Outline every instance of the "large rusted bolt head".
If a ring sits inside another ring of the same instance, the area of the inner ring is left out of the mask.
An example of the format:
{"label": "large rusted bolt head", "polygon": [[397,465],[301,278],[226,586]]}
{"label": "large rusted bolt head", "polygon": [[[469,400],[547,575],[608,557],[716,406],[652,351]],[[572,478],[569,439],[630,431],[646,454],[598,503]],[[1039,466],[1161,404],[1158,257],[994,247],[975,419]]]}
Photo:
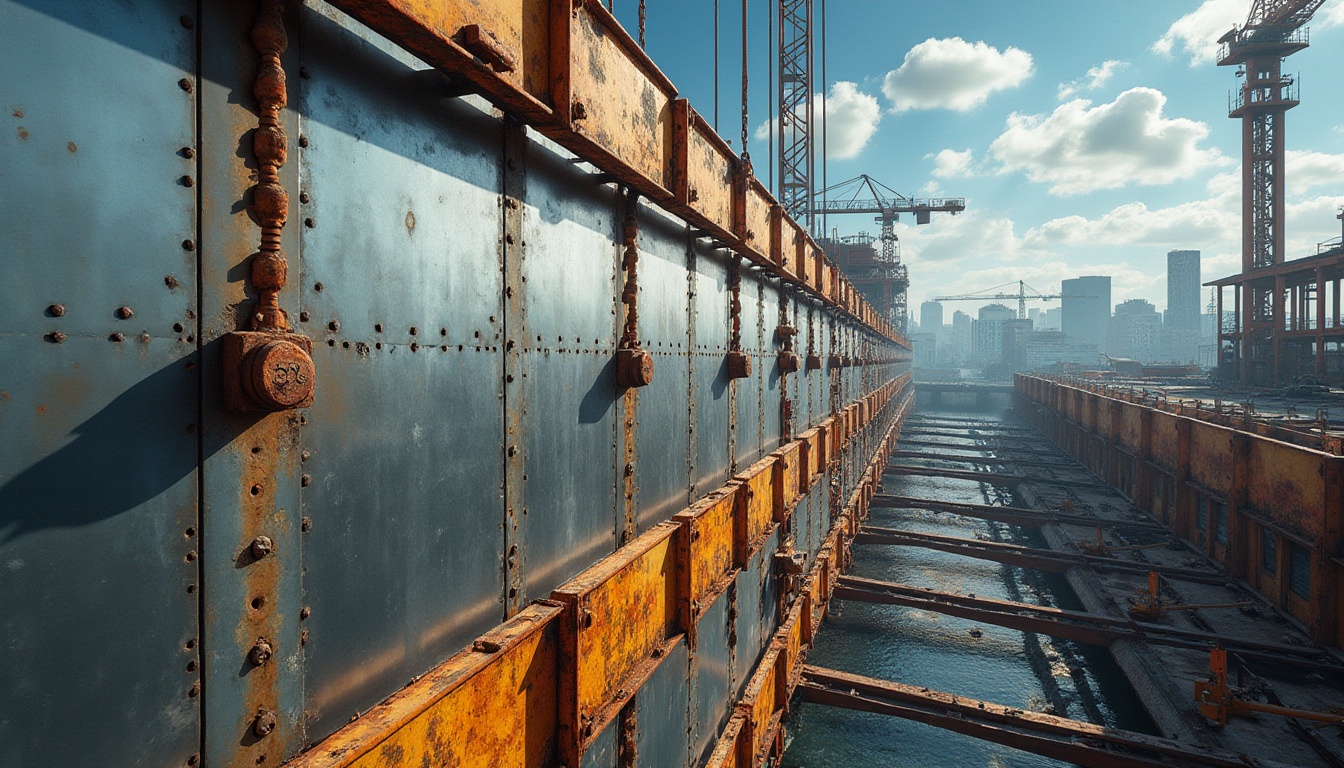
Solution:
{"label": "large rusted bolt head", "polygon": [[275,729],[277,722],[275,713],[268,710],[260,709],[253,721],[252,730],[255,735],[259,737],[264,737],[268,735]]}
{"label": "large rusted bolt head", "polygon": [[267,663],[270,659],[273,653],[273,649],[270,643],[264,638],[259,637],[250,650],[248,656],[250,662],[256,666],[261,666]]}
{"label": "large rusted bolt head", "polygon": [[261,406],[276,411],[293,408],[308,401],[312,396],[315,373],[313,361],[305,349],[290,341],[278,339],[261,345],[250,351],[246,357],[241,371],[243,387],[248,396]]}
{"label": "large rusted bolt head", "polygon": [[726,362],[728,378],[733,379],[748,378],[752,372],[752,362],[750,356],[743,352],[739,351],[732,351],[727,354]]}
{"label": "large rusted bolt head", "polygon": [[782,372],[787,373],[793,373],[798,371],[800,367],[800,360],[798,354],[788,351],[781,351],[778,356],[779,366]]}
{"label": "large rusted bolt head", "polygon": [[255,538],[250,545],[250,551],[254,559],[260,560],[271,554],[274,550],[274,542],[269,536],[262,535]]}
{"label": "large rusted bolt head", "polygon": [[121,306],[116,311],[116,316],[120,319],[129,319],[134,316],[134,311],[128,306]]}
{"label": "large rusted bolt head", "polygon": [[842,367],[842,360],[841,356],[837,355],[830,355],[828,358],[828,367],[835,368]]}
{"label": "large rusted bolt head", "polygon": [[51,304],[47,309],[48,314],[52,317],[62,317],[65,313],[65,307],[58,303],[54,304]]}
{"label": "large rusted bolt head", "polygon": [[640,349],[622,349],[617,352],[617,382],[619,386],[629,388],[646,386],[652,381],[654,373],[654,364],[652,355],[648,351]]}
{"label": "large rusted bolt head", "polygon": [[805,367],[807,371],[818,370],[821,368],[821,359],[819,355],[811,354],[806,357]]}

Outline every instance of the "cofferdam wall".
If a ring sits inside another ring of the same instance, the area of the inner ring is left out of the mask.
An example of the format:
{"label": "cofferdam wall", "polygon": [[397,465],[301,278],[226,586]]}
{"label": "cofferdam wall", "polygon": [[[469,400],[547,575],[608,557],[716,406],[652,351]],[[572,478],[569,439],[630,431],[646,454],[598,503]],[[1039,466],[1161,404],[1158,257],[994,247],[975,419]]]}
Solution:
{"label": "cofferdam wall", "polygon": [[1247,583],[1321,644],[1344,646],[1343,602],[1344,568],[1339,558],[1344,512],[1344,457],[1260,433],[1251,422],[1241,427],[1227,418],[1183,404],[1159,401],[1135,390],[1076,380],[1019,374],[1015,378],[1015,411],[1103,480],[1199,550],[1223,565],[1231,576]]}
{"label": "cofferdam wall", "polygon": [[246,766],[304,765],[669,766],[758,764],[779,750],[781,716],[839,567],[912,399],[909,343],[865,302],[598,2],[260,2],[0,0],[0,87],[10,128],[0,136],[0,266],[6,297],[0,310],[0,652],[0,761],[7,765]]}

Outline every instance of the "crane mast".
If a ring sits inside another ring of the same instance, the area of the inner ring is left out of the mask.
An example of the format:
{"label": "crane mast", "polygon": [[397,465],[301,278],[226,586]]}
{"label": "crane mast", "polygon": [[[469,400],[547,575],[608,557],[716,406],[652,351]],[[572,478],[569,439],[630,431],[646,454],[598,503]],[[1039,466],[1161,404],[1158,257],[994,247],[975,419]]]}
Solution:
{"label": "crane mast", "polygon": [[813,66],[813,0],[780,0],[778,24],[779,34],[776,132],[779,143],[777,191],[783,210],[816,236],[816,219],[812,203],[815,192]]}
{"label": "crane mast", "polygon": [[[1254,0],[1245,25],[1221,36],[1218,66],[1239,66],[1237,75],[1245,79],[1229,100],[1229,116],[1243,123],[1242,274],[1280,264],[1285,260],[1285,161],[1284,124],[1286,111],[1300,104],[1298,87],[1293,77],[1282,74],[1283,59],[1309,46],[1308,34],[1302,27],[1326,0]],[[1241,292],[1237,358],[1243,362],[1241,376],[1244,380],[1252,368],[1268,362],[1277,372],[1281,345],[1274,327],[1281,314],[1282,297],[1271,282],[1249,282]]]}

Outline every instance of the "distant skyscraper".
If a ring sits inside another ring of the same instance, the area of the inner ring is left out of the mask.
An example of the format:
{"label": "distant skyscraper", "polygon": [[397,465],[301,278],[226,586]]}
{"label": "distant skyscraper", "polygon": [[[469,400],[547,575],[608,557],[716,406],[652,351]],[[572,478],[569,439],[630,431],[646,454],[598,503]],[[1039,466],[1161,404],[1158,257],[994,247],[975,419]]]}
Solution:
{"label": "distant skyscraper", "polygon": [[1061,330],[1077,342],[1094,344],[1103,349],[1108,337],[1111,309],[1111,276],[1085,276],[1062,281]]}
{"label": "distant skyscraper", "polygon": [[1152,304],[1143,299],[1130,299],[1116,306],[1112,329],[1112,338],[1109,347],[1112,354],[1118,357],[1134,359],[1146,363],[1154,362],[1157,358],[1162,319]]}
{"label": "distant skyscraper", "polygon": [[1201,277],[1200,250],[1172,250],[1167,255],[1167,309],[1165,317],[1165,327],[1170,330],[1198,331],[1200,327],[1200,289]]}
{"label": "distant skyscraper", "polygon": [[920,331],[926,333],[938,333],[942,330],[943,322],[943,308],[941,303],[934,301],[924,301],[920,307],[920,316],[919,323]]}

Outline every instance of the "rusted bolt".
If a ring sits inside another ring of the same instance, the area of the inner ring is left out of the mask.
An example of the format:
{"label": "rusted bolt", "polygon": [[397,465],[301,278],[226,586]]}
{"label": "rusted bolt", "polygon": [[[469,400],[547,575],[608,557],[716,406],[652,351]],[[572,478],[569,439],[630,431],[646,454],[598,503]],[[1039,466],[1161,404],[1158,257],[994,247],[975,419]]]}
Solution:
{"label": "rusted bolt", "polygon": [[312,527],[313,523],[312,518],[306,516],[301,519],[301,531],[306,532],[310,531]]}
{"label": "rusted bolt", "polygon": [[306,620],[311,614],[311,609],[308,607],[303,607],[300,611],[299,616],[301,620]]}
{"label": "rusted bolt", "polygon": [[259,637],[249,651],[248,658],[251,663],[256,666],[261,666],[267,663],[270,659],[273,653],[273,649],[270,643],[263,637]]}
{"label": "rusted bolt", "polygon": [[304,224],[306,228],[315,228],[315,221],[312,217],[308,217],[304,219]]}
{"label": "rusted bolt", "polygon": [[187,692],[188,697],[194,697],[198,696],[201,690],[201,684],[198,682],[194,682]]}
{"label": "rusted bolt", "polygon": [[310,313],[307,311],[301,311],[299,317],[301,322],[308,322],[310,319]]}
{"label": "rusted bolt", "polygon": [[303,450],[300,455],[301,461],[305,462],[309,460],[311,456],[310,452],[306,450]]}
{"label": "rusted bolt", "polygon": [[182,242],[182,248],[187,251],[194,251],[196,246],[194,240],[190,239],[184,239]]}
{"label": "rusted bolt", "polygon": [[729,379],[737,379],[746,378],[750,376],[752,372],[752,362],[750,356],[743,352],[739,351],[732,351],[727,354],[727,371]]}
{"label": "rusted bolt", "polygon": [[187,78],[183,78],[178,81],[179,87],[184,91],[190,93],[193,89],[193,84],[191,80]]}
{"label": "rusted bolt", "polygon": [[188,159],[194,158],[195,154],[195,148],[187,146],[181,149],[182,156]]}
{"label": "rusted bolt", "polygon": [[507,455],[510,457],[515,457],[517,454],[517,448],[514,444],[507,447]]}
{"label": "rusted bolt", "polygon": [[115,332],[109,335],[109,340],[113,342],[117,342],[119,343],[124,341],[124,335],[119,332]]}
{"label": "rusted bolt", "polygon": [[574,99],[572,107],[572,120],[583,120],[587,118],[586,106],[580,99]]}
{"label": "rusted bolt", "polygon": [[634,467],[633,463],[627,462],[624,467],[624,472],[625,476],[633,476],[634,472]]}
{"label": "rusted bolt", "polygon": [[310,202],[310,196],[308,192],[305,191],[300,193],[299,197],[300,203],[306,204]]}
{"label": "rusted bolt", "polygon": [[186,187],[192,187],[194,184],[194,179],[190,176],[182,176],[181,181],[182,185]]}
{"label": "rusted bolt", "polygon": [[134,316],[133,310],[127,306],[120,306],[115,313],[119,319],[129,319]]}
{"label": "rusted bolt", "polygon": [[779,366],[782,372],[787,373],[792,373],[798,371],[800,366],[800,361],[798,355],[792,352],[786,351],[781,351],[778,356]]}
{"label": "rusted bolt", "polygon": [[185,28],[190,29],[194,28],[194,21],[191,17],[186,15],[182,15],[179,20],[181,25]]}
{"label": "rusted bolt", "polygon": [[276,715],[269,710],[261,709],[258,712],[253,722],[252,729],[254,734],[259,737],[264,737],[271,733],[275,728],[277,723]]}
{"label": "rusted bolt", "polygon": [[654,363],[652,355],[647,350],[630,348],[618,350],[617,355],[617,384],[622,387],[631,388],[643,387],[651,383],[654,375]]}
{"label": "rusted bolt", "polygon": [[307,487],[311,485],[312,479],[311,475],[307,474],[303,474],[301,477],[301,487]]}
{"label": "rusted bolt", "polygon": [[821,361],[820,356],[814,354],[806,356],[806,370],[810,371],[813,370],[819,370],[821,367]]}
{"label": "rusted bolt", "polygon": [[272,539],[265,535],[255,537],[249,547],[252,555],[255,559],[259,560],[271,554],[274,550],[274,543]]}
{"label": "rusted bolt", "polygon": [[304,148],[308,147],[309,143],[308,139],[305,135],[301,135],[298,140],[299,146]]}
{"label": "rusted bolt", "polygon": [[243,365],[243,387],[250,399],[272,410],[284,410],[296,407],[311,398],[314,385],[315,371],[313,362],[307,351],[294,342],[278,339],[264,343],[248,353]]}
{"label": "rusted bolt", "polygon": [[418,333],[418,327],[414,326],[412,326],[409,330],[410,335],[417,335]]}
{"label": "rusted bolt", "polygon": [[47,309],[48,314],[53,317],[62,317],[65,313],[65,307],[60,304],[51,304]]}
{"label": "rusted bolt", "polygon": [[340,324],[337,320],[333,320],[328,323],[328,329],[334,332],[340,330]]}
{"label": "rusted bolt", "polygon": [[46,336],[47,341],[54,344],[59,344],[64,342],[67,338],[66,334],[59,332],[52,332]]}
{"label": "rusted bolt", "polygon": [[188,766],[192,766],[193,767],[199,764],[200,758],[199,754],[193,754],[188,757],[186,762]]}
{"label": "rusted bolt", "polygon": [[301,646],[305,646],[308,640],[309,634],[307,630],[302,630],[299,637]]}

